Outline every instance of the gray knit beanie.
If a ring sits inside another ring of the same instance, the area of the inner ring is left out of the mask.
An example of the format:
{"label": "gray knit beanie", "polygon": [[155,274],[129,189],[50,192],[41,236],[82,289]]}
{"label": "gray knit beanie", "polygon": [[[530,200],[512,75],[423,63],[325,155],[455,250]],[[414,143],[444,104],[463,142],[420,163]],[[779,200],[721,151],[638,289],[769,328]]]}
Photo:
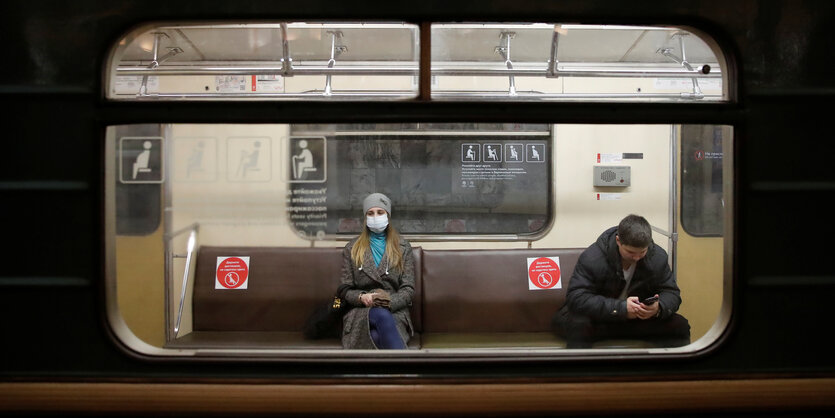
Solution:
{"label": "gray knit beanie", "polygon": [[392,212],[391,207],[391,200],[385,195],[381,193],[372,193],[365,198],[363,202],[363,214],[367,213],[369,209],[375,207],[379,207],[385,209],[390,216]]}

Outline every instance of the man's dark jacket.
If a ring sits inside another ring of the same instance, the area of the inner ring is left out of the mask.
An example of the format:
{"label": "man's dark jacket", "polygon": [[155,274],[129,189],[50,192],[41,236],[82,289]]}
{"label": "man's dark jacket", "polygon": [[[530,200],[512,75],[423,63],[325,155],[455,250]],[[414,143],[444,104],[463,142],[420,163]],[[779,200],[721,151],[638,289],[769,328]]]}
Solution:
{"label": "man's dark jacket", "polygon": [[[568,309],[571,314],[583,315],[595,320],[609,320],[614,321],[627,319],[626,301],[618,299],[625,285],[620,254],[615,240],[617,227],[612,227],[601,234],[597,241],[586,249],[580,256],[570,280],[567,296],[567,302],[563,309]],[[668,256],[665,250],[653,242],[648,249],[646,256],[638,261],[627,295],[644,298],[659,294],[660,318],[667,318],[678,310],[681,302],[680,291],[676,283],[675,277],[668,264]]]}

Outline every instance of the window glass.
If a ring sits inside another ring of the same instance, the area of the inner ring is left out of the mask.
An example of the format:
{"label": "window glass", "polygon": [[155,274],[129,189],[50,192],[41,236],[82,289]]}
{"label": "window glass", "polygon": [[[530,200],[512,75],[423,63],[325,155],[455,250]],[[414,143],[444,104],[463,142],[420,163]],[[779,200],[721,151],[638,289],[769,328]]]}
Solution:
{"label": "window glass", "polygon": [[[339,282],[342,247],[362,229],[362,199],[371,192],[385,192],[394,203],[390,222],[410,240],[419,258],[414,267],[421,277],[411,309],[416,334],[408,351],[392,355],[414,358],[455,355],[501,357],[547,356],[571,353],[551,328],[551,317],[565,304],[567,288],[580,253],[628,214],[640,214],[650,223],[654,242],[667,253],[683,299],[678,312],[690,322],[691,344],[679,349],[660,348],[656,353],[696,351],[713,342],[727,319],[719,316],[726,296],[728,239],[721,236],[703,237],[716,225],[693,218],[713,210],[720,221],[729,214],[730,170],[722,169],[733,140],[730,126],[526,124],[482,123],[403,123],[399,124],[157,124],[109,126],[106,139],[107,171],[106,181],[108,289],[109,312],[118,336],[138,351],[167,356],[376,356],[377,352],[342,351],[338,337],[310,340],[301,334],[307,317],[331,297]],[[601,340],[589,354],[644,352],[657,348],[643,340]],[[705,158],[686,160],[701,150]]]}
{"label": "window glass", "polygon": [[721,236],[723,232],[725,205],[723,190],[723,162],[724,158],[723,147],[724,138],[730,134],[726,127],[711,125],[682,125],[681,134],[683,145],[681,151],[682,199],[681,203],[682,225],[689,234],[703,236]]}
{"label": "window glass", "polygon": [[154,157],[161,156],[161,142],[162,134],[160,125],[148,125],[120,126],[116,128],[116,136],[121,139],[118,145],[120,154],[125,156],[124,161],[119,161],[119,182],[115,184],[117,218],[116,223],[117,233],[125,235],[147,235],[159,229],[161,218],[159,208],[161,204],[161,186],[164,179],[161,175],[153,181],[142,181],[151,171],[161,173],[162,168],[162,158],[150,158],[153,152]]}
{"label": "window glass", "polygon": [[448,238],[465,235],[482,235],[533,236],[542,233],[549,224],[550,216],[551,131],[548,125],[502,124],[386,124],[382,125],[292,125],[288,144],[288,210],[292,225],[301,236],[318,237],[358,234],[362,227],[357,216],[362,210],[362,199],[375,191],[385,194],[398,203],[398,215],[393,222],[401,233],[408,235],[436,235]]}
{"label": "window glass", "polygon": [[[401,23],[279,22],[271,23],[150,25],[127,34],[113,47],[108,74],[106,97],[118,100],[285,100],[379,100],[416,98],[418,92],[420,46],[418,25]],[[654,26],[631,26],[525,23],[439,23],[431,25],[431,98],[443,100],[543,100],[673,102],[713,102],[729,100],[726,63],[710,38],[685,28]]]}
{"label": "window glass", "polygon": [[721,54],[709,46],[709,41],[683,28],[561,24],[452,23],[431,25],[432,97],[440,99],[623,101],[713,102],[727,100],[727,89],[724,82],[725,66]]}
{"label": "window glass", "polygon": [[187,99],[191,100],[294,99],[400,99],[416,97],[419,48],[418,26],[401,23],[344,23],[276,22],[277,23],[152,25],[132,32],[124,36],[113,49],[108,73],[107,98],[120,100]]}

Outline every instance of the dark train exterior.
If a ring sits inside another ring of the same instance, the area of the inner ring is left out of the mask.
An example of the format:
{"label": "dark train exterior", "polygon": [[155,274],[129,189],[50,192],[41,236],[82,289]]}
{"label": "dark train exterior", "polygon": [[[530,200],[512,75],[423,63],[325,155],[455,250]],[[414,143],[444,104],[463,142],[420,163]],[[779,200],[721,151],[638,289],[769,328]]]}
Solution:
{"label": "dark train exterior", "polygon": [[[403,411],[413,413],[573,413],[801,410],[824,412],[835,407],[835,361],[829,341],[835,283],[828,239],[833,231],[827,202],[835,196],[829,106],[835,95],[835,79],[827,68],[835,43],[835,3],[823,1],[502,1],[340,2],[316,1],[198,2],[74,2],[10,1],[0,5],[0,35],[6,48],[0,86],[4,125],[0,187],[6,262],[0,277],[1,332],[0,411],[243,412],[350,413]],[[718,342],[700,354],[657,358],[472,361],[377,361],[293,362],[235,359],[211,362],[145,358],[131,353],[112,334],[106,320],[104,282],[104,136],[107,125],[148,123],[332,123],[375,122],[678,123],[723,124],[734,127],[733,306],[730,325]],[[663,24],[697,28],[717,39],[730,65],[731,102],[709,104],[400,102],[239,102],[115,102],[104,99],[103,76],[109,49],[120,35],[145,21],[284,20],[397,20],[417,23],[467,21],[502,22],[552,21],[606,24]],[[396,397],[370,407],[378,392]]]}

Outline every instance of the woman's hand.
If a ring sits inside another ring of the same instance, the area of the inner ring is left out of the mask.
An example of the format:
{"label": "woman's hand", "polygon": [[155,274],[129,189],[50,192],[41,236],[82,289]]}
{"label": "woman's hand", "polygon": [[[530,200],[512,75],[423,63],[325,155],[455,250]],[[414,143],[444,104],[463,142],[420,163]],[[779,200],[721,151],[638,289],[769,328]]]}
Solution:
{"label": "woman's hand", "polygon": [[373,306],[373,299],[376,294],[377,293],[365,293],[360,296],[360,301],[364,306],[369,307]]}

